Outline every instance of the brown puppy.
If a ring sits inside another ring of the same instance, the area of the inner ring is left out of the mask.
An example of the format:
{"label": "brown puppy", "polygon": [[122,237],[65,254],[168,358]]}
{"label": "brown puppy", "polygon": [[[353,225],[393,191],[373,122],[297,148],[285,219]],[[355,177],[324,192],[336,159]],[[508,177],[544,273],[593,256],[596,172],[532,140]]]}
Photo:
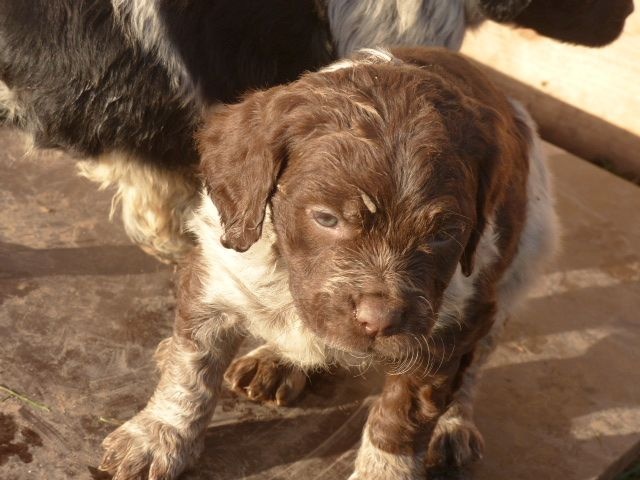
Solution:
{"label": "brown puppy", "polygon": [[199,135],[205,191],[191,227],[200,242],[184,270],[174,333],[159,349],[161,381],[146,409],[106,438],[103,468],[115,472],[117,480],[143,477],[156,480],[174,478],[199,454],[203,434],[214,408],[223,377],[242,338],[248,333],[266,340],[266,345],[234,363],[227,376],[234,388],[247,390],[251,397],[286,402],[295,398],[304,386],[304,371],[335,363],[378,362],[388,370],[385,386],[367,421],[352,479],[416,480],[424,478],[426,466],[463,465],[480,456],[483,440],[473,424],[471,400],[474,377],[500,328],[555,245],[555,219],[545,166],[536,134],[527,113],[495,90],[482,74],[457,55],[440,49],[367,50],[288,85],[250,94],[242,103],[213,111]]}

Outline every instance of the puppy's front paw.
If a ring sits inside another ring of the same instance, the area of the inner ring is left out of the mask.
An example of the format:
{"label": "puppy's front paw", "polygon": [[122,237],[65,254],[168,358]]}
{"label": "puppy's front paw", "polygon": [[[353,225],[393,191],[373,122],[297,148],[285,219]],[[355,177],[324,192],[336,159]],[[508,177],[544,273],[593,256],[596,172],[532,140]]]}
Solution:
{"label": "puppy's front paw", "polygon": [[285,363],[268,345],[264,345],[237,359],[228,367],[224,377],[234,391],[246,396],[251,400],[264,402],[273,401],[280,405],[289,405],[299,397],[306,386],[307,378],[304,372],[298,368]]}
{"label": "puppy's front paw", "polygon": [[197,449],[192,442],[186,442],[178,433],[174,427],[146,417],[143,412],[121,426],[105,438],[102,444],[105,452],[99,469],[113,474],[113,480],[173,480],[183,471],[189,461],[197,455]]}
{"label": "puppy's front paw", "polygon": [[424,459],[422,455],[407,455],[397,454],[385,451],[375,446],[371,441],[368,426],[363,433],[362,442],[357,455],[355,463],[355,470],[348,480],[424,480],[425,476]]}
{"label": "puppy's front paw", "polygon": [[403,459],[398,462],[393,461],[389,463],[380,463],[377,459],[368,465],[357,465],[354,473],[350,476],[348,480],[425,480],[424,471],[422,468],[415,468],[411,463]]}
{"label": "puppy's front paw", "polygon": [[429,446],[427,462],[430,467],[465,467],[482,458],[484,443],[483,437],[471,420],[457,416],[449,416],[445,414],[439,420],[432,436]]}
{"label": "puppy's front paw", "polygon": [[429,480],[473,480],[473,476],[470,470],[462,467],[432,467],[427,470],[427,474],[426,478]]}
{"label": "puppy's front paw", "polygon": [[380,470],[366,469],[358,469],[350,476],[348,480],[424,480],[425,478],[424,473],[418,473],[401,469],[397,471],[394,466],[392,468]]}

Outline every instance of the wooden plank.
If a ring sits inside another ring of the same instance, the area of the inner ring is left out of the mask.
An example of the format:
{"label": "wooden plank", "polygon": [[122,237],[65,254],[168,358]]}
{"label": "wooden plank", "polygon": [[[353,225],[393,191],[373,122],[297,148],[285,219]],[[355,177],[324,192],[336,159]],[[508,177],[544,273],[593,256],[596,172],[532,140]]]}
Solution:
{"label": "wooden plank", "polygon": [[526,104],[539,124],[544,138],[589,160],[612,165],[626,174],[640,178],[640,69],[640,11],[629,16],[623,35],[611,45],[598,49],[563,44],[541,37],[526,29],[515,30],[508,27],[488,22],[476,31],[468,34],[462,48],[462,52],[494,70],[492,77],[508,92]]}

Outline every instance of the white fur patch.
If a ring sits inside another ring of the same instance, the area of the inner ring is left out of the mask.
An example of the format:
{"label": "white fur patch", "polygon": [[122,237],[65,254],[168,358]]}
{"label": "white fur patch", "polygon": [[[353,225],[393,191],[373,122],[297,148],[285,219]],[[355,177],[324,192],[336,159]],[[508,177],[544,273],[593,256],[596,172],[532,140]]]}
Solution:
{"label": "white fur patch", "polygon": [[15,122],[19,118],[20,112],[20,106],[16,97],[14,93],[4,82],[0,81],[0,114],[6,115],[8,122]]}
{"label": "white fur patch", "polygon": [[402,44],[432,46],[443,46],[453,50],[458,50],[462,43],[466,26],[465,17],[465,0],[362,0],[358,1],[348,0],[328,0],[328,14],[331,31],[339,56],[345,56],[358,49],[383,45],[389,46]]}
{"label": "white fur patch", "polygon": [[353,68],[359,65],[369,65],[385,63],[402,63],[387,50],[382,48],[364,48],[357,51],[358,58],[348,58],[337,61],[320,70],[320,72],[334,72],[339,70]]}
{"label": "white fur patch", "polygon": [[489,219],[486,226],[475,253],[475,263],[473,272],[467,278],[462,272],[459,264],[452,278],[444,293],[442,305],[438,317],[438,321],[434,327],[434,333],[449,327],[453,324],[462,330],[464,320],[463,316],[467,304],[473,296],[475,292],[475,283],[481,271],[488,267],[497,260],[499,253],[497,246],[497,237],[494,231],[492,219]]}
{"label": "white fur patch", "polygon": [[204,289],[200,301],[218,311],[242,317],[245,328],[254,335],[265,340],[282,354],[285,359],[303,368],[308,369],[324,366],[328,360],[328,347],[304,325],[297,312],[289,289],[288,272],[278,259],[274,252],[275,235],[268,214],[264,221],[262,237],[246,252],[241,253],[223,247],[219,239],[223,232],[217,210],[209,196],[203,192],[200,207],[189,226],[196,235],[203,250],[206,276]]}
{"label": "white fur patch", "polygon": [[[194,396],[193,392],[178,384],[165,385],[162,390],[156,393],[154,397],[154,401],[150,402],[145,410],[148,415],[165,425],[169,425],[179,431],[183,432],[191,427],[193,413],[189,407],[185,405],[185,400]],[[209,395],[203,392],[202,397],[202,402],[209,401]]]}
{"label": "white fur patch", "polygon": [[101,156],[97,159],[78,162],[79,175],[100,184],[100,190],[116,185],[116,192],[112,201],[111,217],[113,216],[117,207],[121,202],[123,224],[129,237],[149,253],[163,260],[176,261],[191,249],[192,244],[184,235],[184,222],[196,206],[196,184],[180,174],[156,168],[138,159],[128,159],[125,154],[113,153]]}
{"label": "white fur patch", "polygon": [[374,446],[371,441],[368,427],[365,427],[362,437],[361,445],[358,452],[355,464],[355,470],[348,480],[422,480],[424,477],[424,465],[423,460],[424,454],[412,455],[398,455],[386,452]]}
{"label": "white fur patch", "polygon": [[542,269],[554,255],[558,248],[559,241],[559,225],[554,206],[555,202],[542,142],[537,133],[537,127],[527,111],[520,103],[512,100],[511,102],[518,118],[528,126],[532,135],[532,142],[529,155],[529,171],[527,187],[527,201],[526,220],[519,244],[517,255],[503,276],[498,287],[499,307],[503,312],[504,317],[508,316],[524,299],[526,295],[533,286]]}

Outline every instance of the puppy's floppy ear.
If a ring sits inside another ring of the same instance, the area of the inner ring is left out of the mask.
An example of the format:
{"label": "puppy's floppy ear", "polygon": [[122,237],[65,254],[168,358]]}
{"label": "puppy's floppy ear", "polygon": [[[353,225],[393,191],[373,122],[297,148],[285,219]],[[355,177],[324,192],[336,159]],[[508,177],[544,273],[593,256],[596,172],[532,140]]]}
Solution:
{"label": "puppy's floppy ear", "polygon": [[492,20],[499,22],[510,22],[527,7],[528,7],[532,0],[478,0],[478,6],[483,15]]}
{"label": "puppy's floppy ear", "polygon": [[626,18],[632,13],[634,6],[632,0],[533,0],[530,5],[512,20],[516,25],[533,29],[542,35],[562,41],[577,44],[596,47],[605,45],[615,40],[623,30]]}
{"label": "puppy's floppy ear", "polygon": [[204,124],[196,137],[201,158],[200,169],[207,190],[219,212],[224,230],[220,240],[224,247],[244,252],[260,238],[267,204],[275,188],[278,176],[286,160],[286,125],[282,111],[278,111],[278,93],[281,86],[269,90],[250,94],[239,104],[215,108],[211,113],[205,115]]}
{"label": "puppy's floppy ear", "polygon": [[488,222],[492,217],[501,201],[504,192],[519,181],[524,189],[525,172],[527,171],[529,142],[531,133],[526,125],[522,124],[512,115],[484,106],[474,106],[472,109],[474,121],[465,132],[466,152],[472,155],[471,164],[475,163],[477,184],[476,195],[476,221],[460,260],[462,272],[466,276],[470,276],[473,271],[477,249]]}

